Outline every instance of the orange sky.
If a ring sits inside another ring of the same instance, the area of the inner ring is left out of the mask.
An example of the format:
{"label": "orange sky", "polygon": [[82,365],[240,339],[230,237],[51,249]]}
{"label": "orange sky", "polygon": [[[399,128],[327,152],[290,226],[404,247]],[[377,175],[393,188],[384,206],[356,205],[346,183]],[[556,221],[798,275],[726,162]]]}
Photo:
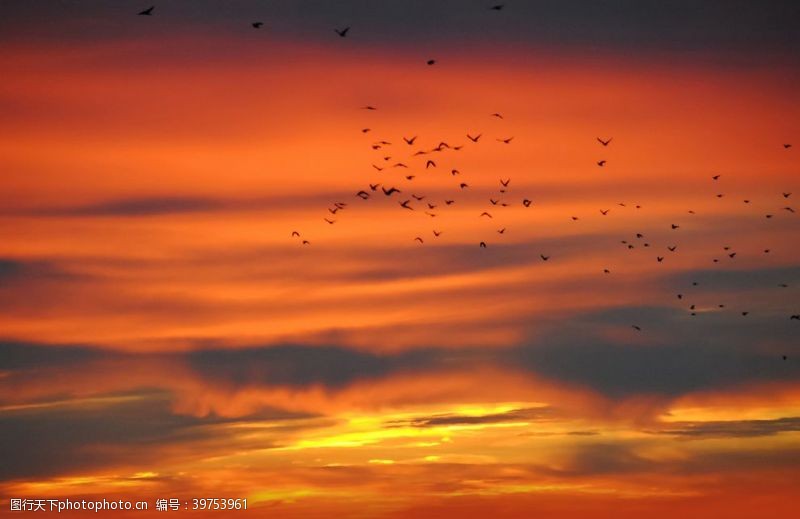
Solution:
{"label": "orange sky", "polygon": [[[247,498],[251,509],[277,517],[642,517],[732,517],[788,516],[800,503],[791,481],[800,476],[799,322],[800,300],[797,151],[782,144],[800,141],[799,73],[791,61],[710,65],[702,53],[633,55],[503,42],[480,48],[443,47],[430,67],[417,49],[390,42],[365,48],[332,34],[331,41],[264,35],[200,35],[195,29],[96,39],[8,39],[0,68],[10,72],[0,86],[0,434],[0,507],[13,498]],[[402,190],[389,198],[370,183]],[[605,148],[595,138],[614,138]],[[432,151],[443,140],[452,148]]]}

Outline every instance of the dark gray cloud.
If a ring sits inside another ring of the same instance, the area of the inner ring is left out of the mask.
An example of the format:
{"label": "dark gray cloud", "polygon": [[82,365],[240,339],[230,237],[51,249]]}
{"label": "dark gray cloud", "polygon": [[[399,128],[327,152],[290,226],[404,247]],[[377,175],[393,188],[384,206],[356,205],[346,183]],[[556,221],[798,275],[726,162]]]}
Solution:
{"label": "dark gray cloud", "polygon": [[[64,402],[53,406],[0,410],[0,480],[16,478],[40,477],[127,461],[140,463],[157,455],[157,451],[151,448],[175,442],[199,441],[213,437],[213,431],[205,426],[235,421],[214,416],[201,418],[173,413],[170,408],[170,395],[151,391],[147,393],[104,396],[117,398],[85,405]],[[263,410],[256,416],[244,417],[237,420],[285,420],[300,416],[294,414],[271,410]]]}
{"label": "dark gray cloud", "polygon": [[[795,54],[800,47],[800,38],[796,29],[800,14],[800,5],[788,0],[749,1],[743,0],[623,0],[611,2],[578,0],[508,1],[504,10],[498,12],[487,9],[495,2],[479,0],[391,0],[376,2],[361,0],[334,2],[323,0],[302,0],[291,2],[264,2],[253,0],[237,0],[221,3],[208,0],[163,0],[157,3],[155,16],[144,20],[134,15],[143,7],[141,2],[62,1],[58,2],[4,2],[5,15],[0,22],[0,33],[16,39],[79,39],[120,38],[145,35],[150,38],[186,30],[221,35],[240,34],[243,38],[270,37],[328,41],[347,49],[379,46],[474,47],[491,42],[495,48],[506,43],[580,48],[587,52],[606,50],[632,54],[653,51],[701,51],[734,57],[767,53]],[[348,39],[339,42],[332,28],[352,26]],[[265,21],[265,28],[258,34],[248,26],[254,20]]]}
{"label": "dark gray cloud", "polygon": [[359,380],[376,378],[403,371],[420,371],[431,370],[441,367],[444,354],[438,350],[417,350],[384,356],[335,346],[278,345],[258,348],[205,350],[187,353],[185,359],[188,365],[206,380],[219,382],[227,386],[276,385],[298,386],[321,385],[332,387],[340,387]]}
{"label": "dark gray cloud", "polygon": [[793,432],[800,431],[800,417],[786,417],[770,420],[713,421],[701,422],[678,422],[669,424],[669,427],[656,433],[688,438],[740,438],[764,436],[771,436],[783,432]]}
{"label": "dark gray cloud", "polygon": [[554,409],[550,407],[538,407],[534,408],[529,408],[517,409],[505,412],[478,416],[474,416],[454,414],[442,414],[427,416],[416,417],[410,420],[394,421],[388,422],[387,425],[391,427],[399,426],[430,427],[448,425],[470,425],[489,424],[520,421],[544,421],[553,419],[554,415]]}
{"label": "dark gray cloud", "polygon": [[[624,397],[639,394],[652,394],[670,397],[695,391],[736,386],[758,381],[791,381],[800,376],[800,364],[790,359],[800,353],[797,337],[800,330],[786,319],[772,315],[758,316],[745,320],[730,312],[698,316],[690,319],[685,312],[671,308],[647,307],[624,307],[573,317],[568,327],[561,326],[510,352],[506,360],[514,367],[526,369],[551,380],[588,387],[610,397]],[[612,340],[602,330],[610,326],[628,334],[626,338]],[[763,347],[763,341],[781,345],[779,351]],[[643,328],[639,333],[630,328],[634,324]],[[783,354],[789,355],[790,361],[781,360]]]}

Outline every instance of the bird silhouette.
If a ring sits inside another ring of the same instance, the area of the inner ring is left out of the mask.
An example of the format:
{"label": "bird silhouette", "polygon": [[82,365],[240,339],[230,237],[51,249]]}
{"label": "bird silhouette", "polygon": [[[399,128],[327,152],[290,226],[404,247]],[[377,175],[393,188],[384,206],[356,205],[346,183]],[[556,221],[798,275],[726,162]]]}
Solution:
{"label": "bird silhouette", "polygon": [[390,196],[394,193],[399,193],[402,192],[398,189],[394,187],[389,188],[388,190],[384,187],[380,188],[386,196]]}
{"label": "bird silhouette", "polygon": [[500,234],[504,234],[506,230],[506,228],[503,228],[497,231]]}
{"label": "bird silhouette", "polygon": [[783,145],[784,149],[788,149],[792,147],[792,144],[786,143],[784,144]]}
{"label": "bird silhouette", "polygon": [[463,189],[469,187],[467,183],[460,183],[460,188]]}
{"label": "bird silhouette", "polygon": [[458,175],[460,174],[459,170],[455,169],[452,169],[451,171],[451,175],[453,176]]}
{"label": "bird silhouette", "polygon": [[678,229],[679,227],[679,225],[673,224],[671,224],[671,228],[674,230]]}
{"label": "bird silhouette", "polygon": [[524,199],[522,202],[523,204],[526,208],[530,206],[532,203],[532,201],[528,199]]}
{"label": "bird silhouette", "polygon": [[514,139],[513,135],[512,137],[504,138],[505,139],[500,138],[496,139],[499,143],[500,142],[507,144],[511,144],[509,143]]}
{"label": "bird silhouette", "polygon": [[436,163],[432,160],[427,160],[425,168],[427,169],[430,167],[436,167]]}
{"label": "bird silhouette", "polygon": [[445,204],[449,206],[450,205],[451,205],[456,201],[454,200],[445,200]]}
{"label": "bird silhouette", "polygon": [[441,235],[441,231],[438,231],[434,230],[432,231],[435,237],[439,237]]}
{"label": "bird silhouette", "polygon": [[428,59],[426,63],[430,66],[435,64],[436,62],[436,60],[432,59]]}
{"label": "bird silhouette", "polygon": [[788,198],[790,197],[792,193],[790,192],[786,193],[788,192],[783,192],[782,194],[784,198]]}
{"label": "bird silhouette", "polygon": [[415,238],[415,241],[419,241],[421,245],[422,244],[424,243],[424,242],[422,238],[418,236],[418,237]]}
{"label": "bird silhouette", "polygon": [[415,194],[412,193],[412,197],[418,201],[421,201],[425,199],[425,196],[419,196]]}
{"label": "bird silhouette", "polygon": [[660,262],[658,263],[663,262],[664,257],[662,257],[658,256],[657,259],[657,261]]}
{"label": "bird silhouette", "polygon": [[714,174],[711,178],[716,181],[717,180],[722,176],[719,174],[715,175]]}
{"label": "bird silhouette", "polygon": [[540,258],[544,261],[548,261],[550,258],[551,257],[543,254],[540,254]]}
{"label": "bird silhouette", "polygon": [[600,210],[600,213],[605,216],[606,215],[609,213],[610,209],[606,209],[608,210]]}
{"label": "bird silhouette", "polygon": [[264,25],[263,22],[254,22],[251,24],[253,28],[258,29],[262,27]]}
{"label": "bird silhouette", "polygon": [[417,138],[417,136],[413,136],[415,137],[407,138],[403,137],[403,140],[409,145],[413,145],[415,141]]}
{"label": "bird silhouette", "polygon": [[667,246],[667,249],[672,252],[674,252],[676,250],[677,246]]}
{"label": "bird silhouette", "polygon": [[303,240],[302,243],[303,245],[307,245],[310,244],[310,241],[306,240]]}
{"label": "bird silhouette", "polygon": [[335,220],[331,220],[327,218],[324,218],[324,219],[327,223],[331,225],[335,223],[337,221]]}
{"label": "bird silhouette", "polygon": [[490,10],[500,11],[501,10],[504,8],[504,4],[498,4],[491,7],[490,6]]}
{"label": "bird silhouette", "polygon": [[350,29],[350,27],[349,26],[342,29],[334,29],[337,34],[341,37],[343,38],[346,37],[346,36]]}
{"label": "bird silhouette", "polygon": [[604,165],[608,162],[605,160],[601,160],[597,162],[597,165],[600,167],[604,167]]}
{"label": "bird silhouette", "polygon": [[381,185],[379,184],[369,184],[371,191],[377,191],[377,188]]}
{"label": "bird silhouette", "polygon": [[486,216],[490,218],[492,218],[492,216],[491,214],[487,212],[482,212],[484,213],[481,213],[480,217]]}
{"label": "bird silhouette", "polygon": [[472,142],[477,143],[480,138],[481,138],[482,134],[478,134],[477,136],[473,137],[469,134],[466,135]]}
{"label": "bird silhouette", "polygon": [[482,248],[486,248],[487,246],[485,242],[481,241],[479,245],[481,249]]}
{"label": "bird silhouette", "polygon": [[499,113],[492,113],[494,114],[489,114],[493,117],[495,117],[499,119],[503,119],[503,116]]}
{"label": "bird silhouette", "polygon": [[361,190],[355,195],[365,200],[369,198],[371,196],[365,191]]}
{"label": "bird silhouette", "polygon": [[153,15],[153,12],[155,8],[155,6],[152,6],[138,13],[139,16],[149,16]]}
{"label": "bird silhouette", "polygon": [[606,140],[600,139],[602,138],[597,137],[597,141],[603,145],[604,147],[609,145],[613,138],[613,137]]}
{"label": "bird silhouette", "polygon": [[297,231],[293,231],[291,235],[293,237],[300,237],[300,233]]}
{"label": "bird silhouette", "polygon": [[410,199],[402,202],[397,202],[401,205],[400,206],[406,209],[411,210],[413,211],[414,209],[408,205],[411,201]]}
{"label": "bird silhouette", "polygon": [[637,331],[641,331],[641,327],[637,325],[632,325],[632,328]]}
{"label": "bird silhouette", "polygon": [[368,105],[361,107],[361,109],[373,111],[377,110],[377,108],[373,106],[369,105]]}

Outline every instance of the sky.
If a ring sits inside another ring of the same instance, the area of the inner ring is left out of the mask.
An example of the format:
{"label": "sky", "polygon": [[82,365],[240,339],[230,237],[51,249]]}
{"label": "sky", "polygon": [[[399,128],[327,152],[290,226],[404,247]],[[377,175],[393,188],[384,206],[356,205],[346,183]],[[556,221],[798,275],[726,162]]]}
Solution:
{"label": "sky", "polygon": [[[181,511],[201,517],[260,514],[289,518],[506,517],[684,518],[789,516],[800,500],[800,340],[800,157],[800,5],[775,1],[506,1],[415,1],[156,1],[152,16],[138,16],[151,2],[52,1],[0,3],[0,316],[0,507],[8,511],[12,499],[118,499],[139,500],[213,498],[248,499],[248,512]],[[152,511],[108,514],[146,518]]]}

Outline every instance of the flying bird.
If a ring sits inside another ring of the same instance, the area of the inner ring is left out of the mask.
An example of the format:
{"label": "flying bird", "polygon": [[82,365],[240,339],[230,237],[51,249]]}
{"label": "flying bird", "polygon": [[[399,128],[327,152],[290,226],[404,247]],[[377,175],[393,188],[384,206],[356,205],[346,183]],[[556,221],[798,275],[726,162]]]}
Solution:
{"label": "flying bird", "polygon": [[426,169],[428,169],[430,167],[436,167],[436,163],[432,160],[428,160],[426,163]]}
{"label": "flying bird", "polygon": [[481,241],[479,245],[481,249],[482,248],[486,248],[487,246],[485,242]]}
{"label": "flying bird", "polygon": [[461,183],[460,186],[461,190],[462,189],[469,187],[467,183]]}
{"label": "flying bird", "polygon": [[254,22],[251,24],[253,28],[258,29],[262,27],[264,25],[263,22]]}
{"label": "flying bird", "polygon": [[522,203],[526,208],[530,206],[532,203],[532,201],[528,199],[524,199]]}
{"label": "flying bird", "polygon": [[503,116],[499,113],[492,113],[494,114],[489,114],[493,117],[500,118],[498,119],[503,119]]}
{"label": "flying bird", "polygon": [[632,325],[632,328],[637,331],[641,331],[641,327],[636,325]]}
{"label": "flying bird", "polygon": [[472,142],[477,143],[480,138],[481,138],[482,134],[478,134],[478,135],[474,137],[469,134],[466,135]]}
{"label": "flying bird", "polygon": [[597,137],[597,141],[603,145],[604,147],[609,145],[613,138],[613,137],[606,140],[600,139],[602,138]]}
{"label": "flying bird", "polygon": [[495,139],[499,142],[505,143],[506,144],[510,144],[510,143],[514,138],[513,136],[508,138],[502,139],[501,138]]}
{"label": "flying bird", "polygon": [[606,163],[607,161],[605,160],[601,160],[597,162],[597,164],[599,167],[603,167]]}
{"label": "flying bird", "polygon": [[369,198],[371,196],[365,191],[361,190],[355,195],[365,200]]}
{"label": "flying bird", "polygon": [[481,213],[480,217],[486,216],[490,218],[492,218],[492,216],[491,214],[487,212],[482,212],[484,213]]}
{"label": "flying bird", "polygon": [[544,261],[548,261],[550,257],[543,254],[540,254],[540,258]]}
{"label": "flying bird", "polygon": [[425,197],[426,196],[420,196],[413,194],[412,193],[412,197],[418,201],[422,201]]}
{"label": "flying bird", "polygon": [[327,223],[331,225],[335,223],[337,221],[335,220],[330,220],[326,218],[323,219],[327,222]]}
{"label": "flying bird", "polygon": [[422,238],[418,236],[418,237],[415,238],[415,241],[419,241],[421,245],[422,244],[424,243],[424,242]]}
{"label": "flying bird", "polygon": [[152,6],[138,13],[138,15],[143,16],[149,16],[153,15],[153,13],[155,6]]}
{"label": "flying bird", "polygon": [[610,209],[606,209],[608,210],[600,210],[601,214],[605,216],[606,215],[609,213]]}
{"label": "flying bird", "polygon": [[501,179],[500,178],[500,183],[501,183],[503,187],[508,187],[508,186],[510,182],[510,178],[506,180],[505,181]]}
{"label": "flying bird", "polygon": [[402,192],[398,189],[394,187],[389,188],[388,190],[384,187],[380,188],[386,196],[390,196],[394,193],[399,193]]}
{"label": "flying bird", "polygon": [[426,63],[430,66],[435,64],[437,62],[433,59],[428,59]]}
{"label": "flying bird", "polygon": [[361,108],[361,109],[373,111],[378,109],[371,105],[367,105],[362,107]]}
{"label": "flying bird", "polygon": [[403,140],[409,145],[413,145],[415,141],[417,138],[417,136],[413,136],[415,137],[407,138],[403,137]]}
{"label": "flying bird", "polygon": [[722,176],[719,174],[716,175],[714,175],[713,174],[712,179],[716,181],[717,180]]}
{"label": "flying bird", "polygon": [[788,149],[792,147],[792,144],[786,143],[784,144],[783,145],[784,149]]}
{"label": "flying bird", "polygon": [[293,237],[300,237],[300,235],[298,231],[293,231],[291,235]]}
{"label": "flying bird", "polygon": [[349,26],[342,29],[334,29],[337,34],[341,37],[343,38],[346,37],[346,36],[350,29],[350,27]]}
{"label": "flying bird", "polygon": [[504,4],[498,4],[491,7],[490,10],[500,11],[501,10],[504,8]]}
{"label": "flying bird", "polygon": [[410,199],[402,202],[398,202],[400,205],[402,207],[409,210],[413,210],[413,208],[408,205],[411,201]]}

